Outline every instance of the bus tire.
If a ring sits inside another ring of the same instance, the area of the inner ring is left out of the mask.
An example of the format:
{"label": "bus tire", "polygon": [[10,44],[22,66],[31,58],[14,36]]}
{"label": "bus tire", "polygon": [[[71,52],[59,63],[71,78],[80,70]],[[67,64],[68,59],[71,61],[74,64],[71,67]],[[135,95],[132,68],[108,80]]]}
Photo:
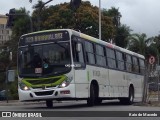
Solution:
{"label": "bus tire", "polygon": [[46,100],[46,105],[48,108],[52,108],[53,106],[53,101],[51,100]]}
{"label": "bus tire", "polygon": [[134,101],[134,91],[133,87],[130,87],[129,90],[129,94],[127,98],[119,98],[121,104],[126,105],[132,105]]}
{"label": "bus tire", "polygon": [[128,105],[132,105],[134,102],[134,91],[133,87],[130,87],[129,90],[129,95],[127,99],[126,100],[126,104]]}
{"label": "bus tire", "polygon": [[90,106],[94,106],[95,104],[95,93],[94,84],[91,84],[90,89],[90,96],[87,100],[87,105]]}

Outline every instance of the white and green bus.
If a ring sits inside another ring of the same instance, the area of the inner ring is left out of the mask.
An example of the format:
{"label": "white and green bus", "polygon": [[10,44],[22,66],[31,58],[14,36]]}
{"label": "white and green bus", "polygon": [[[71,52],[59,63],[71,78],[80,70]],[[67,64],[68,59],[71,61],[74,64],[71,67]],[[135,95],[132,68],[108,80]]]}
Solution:
{"label": "white and green bus", "polygon": [[19,41],[18,54],[18,77],[19,75],[18,87],[19,97],[20,101],[38,101],[45,100],[47,107],[53,107],[53,100],[58,100],[62,101],[67,100],[87,100],[87,104],[90,106],[101,103],[103,99],[104,100],[119,99],[123,103],[128,104],[132,104],[134,100],[141,101],[143,96],[144,76],[145,65],[144,64],[144,56],[119,47],[117,46],[103,41],[76,31],[69,29],[55,29],[51,30],[48,30],[30,33],[21,36]]}

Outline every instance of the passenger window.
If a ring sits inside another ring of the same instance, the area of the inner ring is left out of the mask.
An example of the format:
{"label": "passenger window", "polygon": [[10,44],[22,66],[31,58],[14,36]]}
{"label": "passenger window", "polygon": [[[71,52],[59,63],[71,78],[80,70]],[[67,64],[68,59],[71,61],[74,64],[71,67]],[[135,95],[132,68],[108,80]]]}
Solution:
{"label": "passenger window", "polygon": [[102,46],[98,45],[96,45],[96,61],[97,63],[95,64],[102,66],[106,66],[106,59],[104,55],[104,50]]}
{"label": "passenger window", "polygon": [[137,73],[139,73],[139,65],[137,57],[133,57],[133,71]]}
{"label": "passenger window", "polygon": [[126,55],[126,69],[128,72],[132,72],[132,63],[131,56],[127,54]]}
{"label": "passenger window", "polygon": [[115,51],[113,49],[107,48],[106,49],[107,56],[108,66],[111,68],[116,68],[116,64],[115,55]]}
{"label": "passenger window", "polygon": [[95,57],[93,49],[93,44],[87,41],[85,41],[85,47],[87,59],[87,62],[91,64],[95,64]]}
{"label": "passenger window", "polygon": [[143,74],[145,73],[145,67],[144,60],[143,59],[139,59],[140,69],[140,73]]}
{"label": "passenger window", "polygon": [[118,69],[123,70],[125,69],[124,65],[124,61],[123,54],[121,52],[117,51],[116,52],[116,57],[117,61]]}

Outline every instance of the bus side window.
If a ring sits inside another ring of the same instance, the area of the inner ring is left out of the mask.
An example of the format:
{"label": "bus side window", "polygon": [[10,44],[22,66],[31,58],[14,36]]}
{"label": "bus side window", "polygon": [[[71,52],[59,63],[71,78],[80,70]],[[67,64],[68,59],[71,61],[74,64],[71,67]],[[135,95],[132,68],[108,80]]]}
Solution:
{"label": "bus side window", "polygon": [[[72,41],[72,52],[73,52],[73,60],[74,60],[74,62],[80,62],[80,63],[84,63],[84,49],[83,49],[83,44],[80,42],[79,41],[81,41],[80,38],[74,36],[72,39],[74,40]],[[80,51],[77,51],[77,48],[79,46],[80,48],[79,47]],[[79,45],[78,45],[79,44]],[[78,45],[78,46],[77,45]],[[79,45],[80,45],[80,46]]]}
{"label": "bus side window", "polygon": [[139,59],[140,71],[141,74],[144,74],[145,70],[145,66],[144,61],[145,60]]}
{"label": "bus side window", "polygon": [[96,64],[102,66],[104,66],[105,68],[106,64],[106,59],[104,53],[104,48],[101,46],[96,44],[95,49],[96,47]]}
{"label": "bus side window", "polygon": [[111,68],[116,68],[116,61],[115,58],[116,60],[115,55],[115,51],[113,49],[107,48],[106,49],[107,56],[108,66]]}
{"label": "bus side window", "polygon": [[133,57],[133,71],[137,73],[139,73],[139,68],[138,61],[137,57]]}
{"label": "bus side window", "polygon": [[126,69],[128,72],[132,72],[132,63],[131,56],[127,54],[126,55]]}
{"label": "bus side window", "polygon": [[86,52],[87,62],[90,64],[95,64],[95,57],[93,47],[93,43],[91,43],[87,41],[85,41],[85,48]]}
{"label": "bus side window", "polygon": [[72,47],[73,59],[74,62],[78,62],[78,56],[76,52],[76,42],[74,40],[72,43]]}
{"label": "bus side window", "polygon": [[118,69],[123,70],[125,69],[124,64],[124,60],[122,52],[116,51],[116,58],[118,66]]}
{"label": "bus side window", "polygon": [[79,42],[78,44],[80,44],[80,51],[78,51],[78,62],[83,63],[84,63],[84,54],[83,47],[82,43]]}

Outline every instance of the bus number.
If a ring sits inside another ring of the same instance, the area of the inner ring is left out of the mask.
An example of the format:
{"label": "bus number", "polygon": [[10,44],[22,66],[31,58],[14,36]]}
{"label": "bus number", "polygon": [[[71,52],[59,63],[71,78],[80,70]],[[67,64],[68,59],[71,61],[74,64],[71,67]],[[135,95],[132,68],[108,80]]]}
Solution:
{"label": "bus number", "polygon": [[100,71],[97,71],[93,70],[93,76],[98,76],[99,78],[100,74]]}

